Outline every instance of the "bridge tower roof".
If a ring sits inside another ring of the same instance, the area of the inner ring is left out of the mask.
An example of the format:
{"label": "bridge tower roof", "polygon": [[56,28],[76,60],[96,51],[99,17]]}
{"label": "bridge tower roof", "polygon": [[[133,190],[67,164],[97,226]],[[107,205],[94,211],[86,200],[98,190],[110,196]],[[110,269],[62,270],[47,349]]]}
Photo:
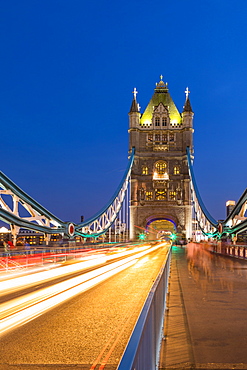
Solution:
{"label": "bridge tower roof", "polygon": [[170,117],[172,121],[179,123],[181,122],[181,115],[178,110],[172,98],[169,93],[168,84],[169,83],[163,81],[163,76],[160,76],[160,82],[156,84],[156,88],[154,89],[154,93],[145,110],[142,116],[140,121],[141,125],[143,125],[149,122],[151,122],[154,109],[156,107],[161,103],[165,106],[168,107]]}

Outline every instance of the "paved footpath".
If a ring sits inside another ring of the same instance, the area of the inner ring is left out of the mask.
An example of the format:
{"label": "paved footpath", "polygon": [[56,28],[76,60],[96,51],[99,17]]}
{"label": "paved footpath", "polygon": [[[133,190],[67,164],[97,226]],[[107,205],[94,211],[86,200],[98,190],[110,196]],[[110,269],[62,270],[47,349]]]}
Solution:
{"label": "paved footpath", "polygon": [[168,309],[166,313],[164,333],[164,339],[162,343],[160,361],[160,370],[183,369],[247,369],[247,262],[227,257],[223,257],[210,254],[207,250],[189,250],[185,248],[173,247],[170,283],[170,292],[168,298]]}

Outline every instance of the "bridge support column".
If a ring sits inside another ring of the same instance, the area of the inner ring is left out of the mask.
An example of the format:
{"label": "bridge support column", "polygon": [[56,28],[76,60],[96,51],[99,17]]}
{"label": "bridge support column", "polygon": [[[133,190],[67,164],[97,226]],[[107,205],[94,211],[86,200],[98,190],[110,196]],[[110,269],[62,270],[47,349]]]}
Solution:
{"label": "bridge support column", "polygon": [[130,241],[132,241],[136,240],[136,233],[134,221],[136,218],[137,209],[134,207],[130,206],[130,216],[129,233],[129,237]]}
{"label": "bridge support column", "polygon": [[17,235],[18,235],[20,227],[19,227],[15,225],[11,224],[10,226],[12,238],[13,238],[13,243],[15,247],[16,245],[17,239]]}
{"label": "bridge support column", "polygon": [[51,235],[49,234],[44,234],[44,236],[45,244],[48,245],[50,241]]}

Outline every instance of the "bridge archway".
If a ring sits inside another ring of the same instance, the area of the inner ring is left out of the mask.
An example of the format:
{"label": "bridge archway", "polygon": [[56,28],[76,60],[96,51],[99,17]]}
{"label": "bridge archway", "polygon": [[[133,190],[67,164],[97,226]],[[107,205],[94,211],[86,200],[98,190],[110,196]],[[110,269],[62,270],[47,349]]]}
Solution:
{"label": "bridge archway", "polygon": [[175,221],[168,217],[153,217],[147,221],[146,228],[146,230],[148,234],[148,239],[150,240],[164,238],[167,236],[177,232],[177,226],[175,222]]}

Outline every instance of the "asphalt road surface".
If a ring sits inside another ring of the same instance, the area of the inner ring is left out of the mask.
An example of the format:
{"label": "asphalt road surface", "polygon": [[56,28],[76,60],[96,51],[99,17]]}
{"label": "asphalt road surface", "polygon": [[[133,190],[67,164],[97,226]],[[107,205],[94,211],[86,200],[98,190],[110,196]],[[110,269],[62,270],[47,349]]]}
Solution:
{"label": "asphalt road surface", "polygon": [[50,369],[55,370],[90,369],[111,370],[116,369],[148,293],[166,259],[167,247],[163,247],[152,253],[143,257],[134,265],[87,291],[54,308],[33,320],[11,331],[0,338],[0,370],[31,370]]}

